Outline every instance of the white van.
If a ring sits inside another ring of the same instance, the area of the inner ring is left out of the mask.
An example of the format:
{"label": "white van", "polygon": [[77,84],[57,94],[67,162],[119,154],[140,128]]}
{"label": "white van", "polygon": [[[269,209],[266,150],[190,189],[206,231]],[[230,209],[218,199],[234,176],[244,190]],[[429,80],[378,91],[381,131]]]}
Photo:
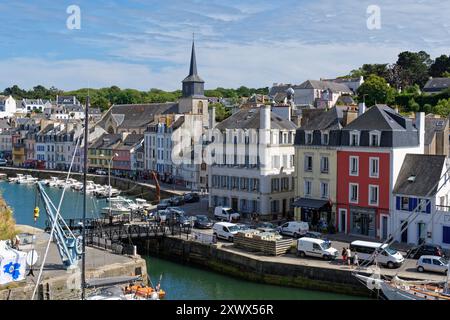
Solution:
{"label": "white van", "polygon": [[307,232],[309,231],[309,227],[308,223],[299,221],[291,221],[285,223],[277,228],[277,230],[280,234],[285,235],[294,236],[292,237],[298,238],[303,235]]}
{"label": "white van", "polygon": [[322,258],[326,260],[332,260],[338,258],[338,250],[332,247],[331,246],[331,242],[320,239],[304,237],[297,240],[297,254],[301,257],[310,256],[315,257]]}
{"label": "white van", "polygon": [[217,238],[221,238],[232,242],[235,234],[240,231],[239,227],[236,224],[227,222],[218,222],[213,225],[213,233]]}
{"label": "white van", "polygon": [[380,248],[385,249],[377,255],[376,259],[379,264],[387,266],[388,268],[392,268],[401,266],[404,261],[404,257],[396,250],[391,248],[386,244],[379,243],[375,242],[371,242],[356,240],[358,241],[354,241],[350,244],[350,248],[352,256],[357,251],[359,260],[366,261],[374,261],[374,254],[375,250]]}
{"label": "white van", "polygon": [[214,213],[214,217],[219,220],[230,221],[230,219],[231,217],[231,220],[236,221],[240,219],[240,214],[233,209],[228,207],[223,207],[219,206],[215,208]]}

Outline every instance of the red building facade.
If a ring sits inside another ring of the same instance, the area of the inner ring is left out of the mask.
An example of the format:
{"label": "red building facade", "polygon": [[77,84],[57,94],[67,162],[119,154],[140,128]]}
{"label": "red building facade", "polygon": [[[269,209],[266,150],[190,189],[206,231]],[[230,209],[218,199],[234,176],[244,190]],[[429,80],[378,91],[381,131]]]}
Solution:
{"label": "red building facade", "polygon": [[337,229],[341,232],[366,236],[387,238],[390,199],[390,192],[391,154],[389,150],[374,150],[366,151],[355,149],[342,150],[337,151],[337,164],[338,168],[337,179]]}

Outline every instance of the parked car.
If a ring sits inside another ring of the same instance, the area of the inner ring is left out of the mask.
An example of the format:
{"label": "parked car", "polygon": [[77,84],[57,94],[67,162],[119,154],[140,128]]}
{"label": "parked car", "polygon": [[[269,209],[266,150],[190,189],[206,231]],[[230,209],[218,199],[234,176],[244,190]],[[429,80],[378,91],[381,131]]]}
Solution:
{"label": "parked car", "polygon": [[187,227],[191,226],[191,220],[185,215],[184,211],[179,208],[175,207],[170,207],[163,211],[165,211],[165,221],[169,223],[173,222],[177,223],[181,226],[183,227]]}
{"label": "parked car", "polygon": [[214,217],[219,220],[230,221],[230,220],[235,221],[239,220],[240,218],[240,214],[233,209],[228,207],[224,207],[218,206],[217,208],[216,206],[214,213]]}
{"label": "parked car", "polygon": [[297,240],[297,254],[301,257],[310,256],[315,257],[322,258],[326,260],[332,260],[338,258],[338,250],[332,247],[330,242],[321,239],[304,237]]}
{"label": "parked car", "polygon": [[192,193],[188,193],[184,195],[184,201],[187,203],[191,203],[198,202],[200,201],[200,197],[198,193],[194,193],[194,192]]}
{"label": "parked car", "polygon": [[416,263],[416,267],[419,272],[429,271],[436,272],[445,273],[446,275],[448,268],[448,260],[440,256],[426,255],[422,255],[418,260]]}
{"label": "parked car", "polygon": [[238,226],[239,230],[247,230],[254,229],[249,225],[241,223],[237,223],[239,224],[235,224]]}
{"label": "parked car", "polygon": [[157,210],[164,210],[168,208],[168,207],[172,205],[171,201],[169,200],[171,199],[164,199],[160,201],[158,205],[157,203]]}
{"label": "parked car", "polygon": [[0,166],[6,166],[7,164],[7,160],[5,159],[0,159]]}
{"label": "parked car", "polygon": [[214,224],[213,229],[213,233],[217,238],[221,238],[232,242],[235,234],[240,231],[238,226],[236,224],[227,222],[218,222]]}
{"label": "parked car", "polygon": [[375,242],[370,242],[357,240],[350,243],[350,249],[352,253],[357,252],[358,256],[361,261],[370,261],[374,260],[375,252],[377,250],[381,252],[376,255],[376,259],[379,264],[387,266],[388,268],[392,268],[401,266],[404,261],[404,257],[396,250],[390,247],[386,244],[379,243]]}
{"label": "parked car", "polygon": [[319,239],[325,240],[329,241],[328,240],[322,233],[313,231],[308,231],[303,235],[300,237],[305,237]]}
{"label": "parked car", "polygon": [[213,227],[214,222],[205,215],[196,215],[194,218],[194,227],[200,229],[209,229]]}
{"label": "parked car", "polygon": [[295,238],[298,238],[305,234],[309,231],[309,227],[308,223],[299,221],[291,221],[285,223],[277,228],[278,232],[283,235],[287,235],[292,236]]}
{"label": "parked car", "polygon": [[184,197],[182,196],[175,196],[171,198],[170,199],[171,205],[176,206],[184,205],[185,204]]}
{"label": "parked car", "polygon": [[107,175],[107,172],[105,170],[101,169],[98,169],[94,172],[98,175]]}
{"label": "parked car", "polygon": [[418,259],[422,256],[424,255],[435,256],[445,257],[444,251],[440,245],[426,244],[421,246],[416,246],[412,248],[407,251],[407,257],[413,259]]}
{"label": "parked car", "polygon": [[259,223],[258,223],[253,227],[257,230],[264,232],[277,232],[277,227],[273,224],[269,222],[261,222]]}

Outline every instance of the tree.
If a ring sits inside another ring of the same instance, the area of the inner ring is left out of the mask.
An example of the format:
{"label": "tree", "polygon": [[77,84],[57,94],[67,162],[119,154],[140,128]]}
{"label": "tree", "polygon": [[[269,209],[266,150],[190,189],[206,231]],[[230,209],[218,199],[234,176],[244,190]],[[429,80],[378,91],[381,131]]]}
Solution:
{"label": "tree", "polygon": [[353,69],[348,77],[354,78],[362,76],[365,78],[369,77],[371,75],[376,75],[385,79],[388,80],[389,70],[387,62],[386,64],[364,64],[361,68],[354,70]]}
{"label": "tree", "polygon": [[440,115],[444,117],[448,117],[450,113],[450,99],[440,99],[437,104],[433,109],[433,113]]}
{"label": "tree", "polygon": [[16,234],[15,225],[15,221],[13,217],[13,214],[11,210],[6,204],[4,200],[0,197],[0,240],[4,240],[13,239]]}
{"label": "tree", "polygon": [[92,107],[96,108],[100,108],[102,112],[108,110],[110,106],[110,103],[108,99],[102,96],[98,96],[94,98],[93,98],[91,103]]}
{"label": "tree", "polygon": [[445,55],[441,55],[441,56],[435,59],[434,63],[430,65],[429,71],[429,75],[433,77],[445,77],[445,73],[450,73],[450,56]]}
{"label": "tree", "polygon": [[419,112],[420,108],[420,105],[413,99],[415,98],[411,98],[408,103],[408,110],[414,112]]}
{"label": "tree", "polygon": [[377,103],[384,104],[389,104],[393,103],[395,95],[395,90],[389,86],[385,79],[375,75],[370,75],[367,79],[358,89],[358,100],[361,101],[365,100],[366,103],[369,107]]}
{"label": "tree", "polygon": [[404,87],[411,85],[417,84],[421,87],[423,87],[428,79],[429,78],[428,71],[432,63],[432,61],[429,54],[424,51],[416,52],[412,52],[406,51],[400,53],[397,60],[396,64],[400,69],[401,84],[403,88]]}
{"label": "tree", "polygon": [[216,122],[220,122],[224,120],[230,116],[231,115],[231,111],[226,108],[225,107],[222,103],[214,103],[210,105],[210,108],[215,107],[216,111],[216,119],[215,117]]}

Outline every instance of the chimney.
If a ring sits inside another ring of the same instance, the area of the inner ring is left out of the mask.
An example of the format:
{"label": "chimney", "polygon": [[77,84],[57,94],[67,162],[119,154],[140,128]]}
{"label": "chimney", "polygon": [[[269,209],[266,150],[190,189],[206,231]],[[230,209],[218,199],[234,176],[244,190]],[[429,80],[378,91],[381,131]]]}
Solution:
{"label": "chimney", "polygon": [[269,105],[263,105],[259,108],[261,109],[260,120],[260,129],[266,129],[270,130],[270,125],[271,119],[270,121],[271,111],[271,106]]}
{"label": "chimney", "polygon": [[419,135],[419,144],[421,149],[423,150],[424,146],[425,132],[425,113],[423,112],[417,112],[415,115],[415,125]]}
{"label": "chimney", "polygon": [[216,120],[216,109],[214,105],[210,110],[209,113],[209,128],[211,129],[215,127],[216,123],[215,118]]}
{"label": "chimney", "polygon": [[361,102],[363,103],[359,103],[358,108],[358,116],[361,116],[364,112],[365,114],[366,108],[365,102]]}
{"label": "chimney", "polygon": [[349,107],[343,112],[343,116],[344,126],[346,126],[349,124],[358,117],[358,112],[352,108],[350,107]]}

